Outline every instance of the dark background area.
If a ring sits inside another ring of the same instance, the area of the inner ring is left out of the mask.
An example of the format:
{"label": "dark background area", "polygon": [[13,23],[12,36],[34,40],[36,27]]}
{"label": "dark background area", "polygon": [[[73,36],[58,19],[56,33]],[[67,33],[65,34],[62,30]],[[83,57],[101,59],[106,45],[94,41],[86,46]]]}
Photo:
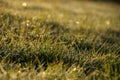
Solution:
{"label": "dark background area", "polygon": [[98,1],[105,2],[109,2],[120,3],[120,0],[90,0],[93,1]]}
{"label": "dark background area", "polygon": [[111,2],[116,3],[120,3],[120,0],[78,0],[81,1],[91,1],[104,2]]}

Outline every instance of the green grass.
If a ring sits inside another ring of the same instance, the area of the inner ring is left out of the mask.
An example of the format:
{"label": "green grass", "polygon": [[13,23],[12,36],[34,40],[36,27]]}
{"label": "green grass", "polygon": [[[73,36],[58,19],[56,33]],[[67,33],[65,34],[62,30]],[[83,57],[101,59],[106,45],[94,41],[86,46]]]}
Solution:
{"label": "green grass", "polygon": [[[54,3],[48,0],[33,0],[35,1],[29,0],[30,1],[24,0],[6,0],[0,3],[1,10],[0,8],[0,80],[119,80],[120,78],[120,23],[120,12],[119,5],[114,3],[109,3],[89,1],[75,1],[69,0],[71,1],[63,0],[61,1],[55,0]],[[28,3],[26,7],[22,6],[24,2]]]}

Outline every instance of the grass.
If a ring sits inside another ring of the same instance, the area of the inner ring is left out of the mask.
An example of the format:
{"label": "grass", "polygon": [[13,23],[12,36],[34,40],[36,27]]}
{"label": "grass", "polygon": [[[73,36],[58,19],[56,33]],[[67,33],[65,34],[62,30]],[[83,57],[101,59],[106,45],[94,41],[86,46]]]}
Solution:
{"label": "grass", "polygon": [[[89,1],[67,1],[63,0],[61,1],[55,0],[53,4],[50,0],[43,1],[45,0],[34,0],[34,2],[31,0],[28,1],[22,0],[19,1],[17,0],[12,1],[6,0],[0,3],[1,10],[0,8],[0,80],[119,80],[120,78],[120,54],[119,56],[120,50],[120,23],[119,25],[120,19],[120,12],[119,5],[114,3],[109,3]],[[27,3],[27,6],[23,6],[22,3]]]}

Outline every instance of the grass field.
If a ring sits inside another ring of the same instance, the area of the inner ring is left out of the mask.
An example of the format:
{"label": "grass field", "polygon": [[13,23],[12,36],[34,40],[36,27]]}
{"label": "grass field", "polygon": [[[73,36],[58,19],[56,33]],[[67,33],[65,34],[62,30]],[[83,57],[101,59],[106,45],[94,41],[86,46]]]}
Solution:
{"label": "grass field", "polygon": [[120,5],[116,3],[106,2],[83,1],[79,0],[4,0],[0,2],[0,80],[120,80]]}

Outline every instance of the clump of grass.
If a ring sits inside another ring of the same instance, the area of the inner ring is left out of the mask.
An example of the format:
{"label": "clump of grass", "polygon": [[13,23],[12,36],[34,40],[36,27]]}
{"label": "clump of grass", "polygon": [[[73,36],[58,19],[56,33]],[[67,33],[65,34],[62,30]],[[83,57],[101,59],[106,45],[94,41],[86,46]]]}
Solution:
{"label": "clump of grass", "polygon": [[[97,33],[96,31],[87,28],[87,31],[84,27],[80,27],[76,32],[70,28],[66,28],[66,26],[64,25],[59,24],[59,22],[51,21],[46,20],[48,19],[37,19],[35,20],[31,18],[22,18],[18,16],[12,15],[8,13],[1,13],[0,16],[0,41],[0,74],[1,74],[0,79],[22,79],[20,80],[27,79],[29,80],[34,79],[85,79],[94,80],[101,79],[119,79],[119,66],[120,62],[119,55],[120,50],[119,45],[119,31],[110,28],[106,31],[97,31],[102,33]],[[114,38],[112,37],[114,34]]]}

